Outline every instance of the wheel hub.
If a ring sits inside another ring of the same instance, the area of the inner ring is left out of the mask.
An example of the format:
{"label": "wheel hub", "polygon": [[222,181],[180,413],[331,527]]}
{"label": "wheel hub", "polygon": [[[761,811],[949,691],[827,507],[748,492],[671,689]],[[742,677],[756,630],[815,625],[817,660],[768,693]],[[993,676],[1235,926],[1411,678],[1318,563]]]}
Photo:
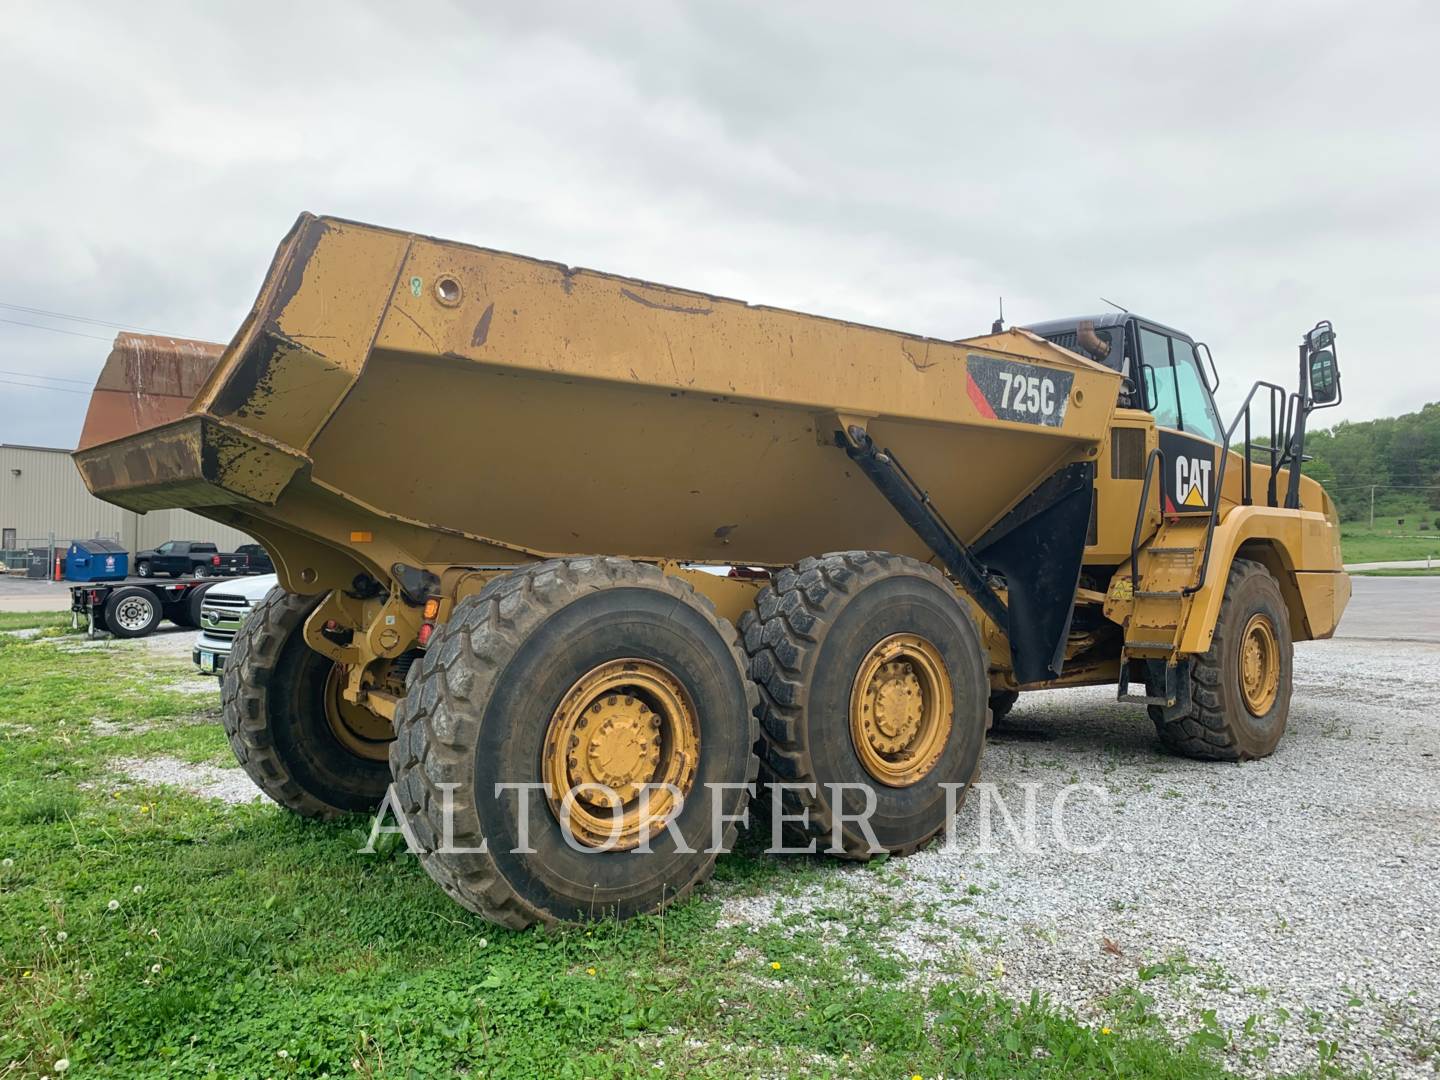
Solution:
{"label": "wheel hub", "polygon": [[346,679],[346,668],[339,664],[333,664],[327,676],[323,693],[326,719],[332,733],[345,748],[358,757],[383,762],[388,760],[388,745],[394,738],[394,730],[390,722],[364,706],[351,702],[344,698],[342,692]]}
{"label": "wheel hub", "polygon": [[852,688],[850,704],[851,738],[862,766],[875,780],[893,787],[907,787],[917,782],[933,769],[948,742],[953,712],[952,690],[947,668],[934,645],[916,634],[901,634],[888,637],[875,645],[862,660]]}
{"label": "wheel hub", "polygon": [[1271,620],[1263,613],[1257,612],[1249,619],[1241,636],[1240,651],[1240,690],[1247,710],[1256,717],[1264,716],[1273,705],[1278,694],[1280,671],[1278,638]]}
{"label": "wheel hub", "polygon": [[699,758],[699,733],[695,713],[684,687],[662,666],[647,660],[625,659],[599,665],[577,681],[565,695],[550,722],[542,749],[542,776],[553,812],[579,844],[618,851],[634,848],[660,830],[680,803],[691,791]]}

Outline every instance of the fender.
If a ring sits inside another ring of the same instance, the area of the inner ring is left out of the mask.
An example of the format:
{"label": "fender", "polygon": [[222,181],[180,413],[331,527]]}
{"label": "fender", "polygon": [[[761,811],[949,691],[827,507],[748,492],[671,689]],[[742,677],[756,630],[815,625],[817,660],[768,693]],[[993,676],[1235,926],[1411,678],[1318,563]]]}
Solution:
{"label": "fender", "polygon": [[1194,595],[1179,644],[1181,654],[1203,653],[1210,647],[1231,565],[1237,556],[1263,562],[1278,581],[1291,613],[1291,631],[1295,641],[1330,637],[1350,595],[1350,582],[1342,567],[1338,526],[1323,512],[1256,506],[1235,506],[1215,528],[1206,580]]}

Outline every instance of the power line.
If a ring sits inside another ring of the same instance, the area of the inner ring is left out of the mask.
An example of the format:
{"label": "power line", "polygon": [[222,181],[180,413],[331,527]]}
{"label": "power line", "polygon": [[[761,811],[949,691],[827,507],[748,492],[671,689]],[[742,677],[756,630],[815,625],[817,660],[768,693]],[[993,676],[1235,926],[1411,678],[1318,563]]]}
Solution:
{"label": "power line", "polygon": [[123,323],[89,317],[70,314],[32,307],[4,302],[0,302],[0,308],[69,321],[85,323],[147,333],[162,333],[158,331]]}
{"label": "power line", "polygon": [[65,392],[89,396],[89,392],[84,390],[72,389],[68,387],[50,386],[33,383],[27,383],[14,380],[0,378],[0,383],[33,389],[58,392]]}
{"label": "power line", "polygon": [[55,381],[77,383],[83,386],[92,386],[92,381],[88,380],[40,374],[38,373],[0,369],[0,375],[8,375],[17,376]]}
{"label": "power line", "polygon": [[5,323],[13,325],[38,329],[74,336],[109,342],[112,338],[38,324],[0,317],[0,323]]}

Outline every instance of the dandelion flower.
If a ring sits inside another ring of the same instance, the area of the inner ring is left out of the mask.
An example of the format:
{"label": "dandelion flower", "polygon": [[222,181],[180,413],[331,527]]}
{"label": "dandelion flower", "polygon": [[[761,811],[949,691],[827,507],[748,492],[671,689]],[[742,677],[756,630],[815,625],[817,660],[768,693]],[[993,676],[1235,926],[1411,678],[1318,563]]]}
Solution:
{"label": "dandelion flower", "polygon": [[138,811],[142,814],[148,814],[151,808],[146,804],[141,804]]}
{"label": "dandelion flower", "polygon": [[33,972],[29,970],[24,970],[21,977],[27,979],[32,977]]}
{"label": "dandelion flower", "polygon": [[143,886],[138,884],[133,887],[132,892],[137,895],[143,893]]}
{"label": "dandelion flower", "polygon": [[56,937],[57,942],[64,943],[68,938],[68,933],[62,930],[57,932]]}
{"label": "dandelion flower", "polygon": [[120,905],[119,901],[116,899],[110,899],[107,905],[108,910],[113,912],[119,909]]}
{"label": "dandelion flower", "polygon": [[288,1050],[283,1048],[277,1051],[277,1056],[282,1059],[286,1059],[289,1057]]}
{"label": "dandelion flower", "polygon": [[781,962],[777,961],[772,961],[770,965],[772,970],[780,970],[782,966]]}
{"label": "dandelion flower", "polygon": [[156,963],[151,966],[150,970],[152,974],[159,974],[162,969],[162,965],[160,963]]}
{"label": "dandelion flower", "polygon": [[1101,1035],[1112,1035],[1112,1029],[1107,1026],[1102,1026],[1101,1031]]}
{"label": "dandelion flower", "polygon": [[12,857],[7,857],[0,861],[0,866],[7,868],[13,867],[14,861]]}
{"label": "dandelion flower", "polygon": [[483,937],[477,941],[477,947],[482,949],[488,947],[488,939]]}
{"label": "dandelion flower", "polygon": [[586,968],[588,976],[595,976],[597,973],[597,969],[593,967]]}
{"label": "dandelion flower", "polygon": [[67,1058],[60,1058],[53,1065],[54,1070],[57,1074],[66,1072],[68,1069],[70,1064]]}
{"label": "dandelion flower", "polygon": [[912,1075],[911,1080],[923,1080],[922,1075],[917,1073]]}

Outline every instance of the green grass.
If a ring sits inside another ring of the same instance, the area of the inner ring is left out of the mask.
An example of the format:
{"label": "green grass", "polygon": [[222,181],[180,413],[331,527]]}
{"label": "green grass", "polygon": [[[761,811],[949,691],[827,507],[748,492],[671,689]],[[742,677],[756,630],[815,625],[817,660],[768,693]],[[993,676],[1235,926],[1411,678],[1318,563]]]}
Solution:
{"label": "green grass", "polygon": [[69,628],[72,620],[70,611],[56,611],[54,612],[0,612],[0,631],[39,628]]}
{"label": "green grass", "polygon": [[[214,698],[175,692],[187,665],[127,645],[66,653],[54,641],[0,640],[0,1062],[16,1062],[5,1076],[51,1074],[56,1058],[69,1058],[72,1077],[312,1077],[738,1075],[1213,1077],[1224,1075],[1215,1055],[1229,1038],[1207,1020],[1186,1040],[1171,1039],[1136,992],[1105,1029],[1079,1023],[1037,996],[1017,1003],[992,993],[985,976],[957,974],[920,991],[905,960],[877,947],[876,931],[912,915],[894,869],[879,863],[870,872],[895,877],[895,903],[840,904],[833,912],[753,928],[721,926],[715,890],[773,896],[779,909],[793,889],[826,889],[839,872],[824,860],[778,859],[747,851],[722,858],[715,887],[660,916],[551,931],[512,932],[484,923],[453,904],[396,842],[362,855],[368,820],[309,823],[268,804],[229,808],[172,790],[120,785],[105,767],[113,757],[165,753],[198,762],[227,760]],[[850,931],[822,938],[816,927],[829,919]]]}
{"label": "green grass", "polygon": [[1431,556],[1440,556],[1440,531],[1418,532],[1418,521],[1405,526],[1379,525],[1373,531],[1367,523],[1341,523],[1342,558],[1347,563],[1418,560]]}

